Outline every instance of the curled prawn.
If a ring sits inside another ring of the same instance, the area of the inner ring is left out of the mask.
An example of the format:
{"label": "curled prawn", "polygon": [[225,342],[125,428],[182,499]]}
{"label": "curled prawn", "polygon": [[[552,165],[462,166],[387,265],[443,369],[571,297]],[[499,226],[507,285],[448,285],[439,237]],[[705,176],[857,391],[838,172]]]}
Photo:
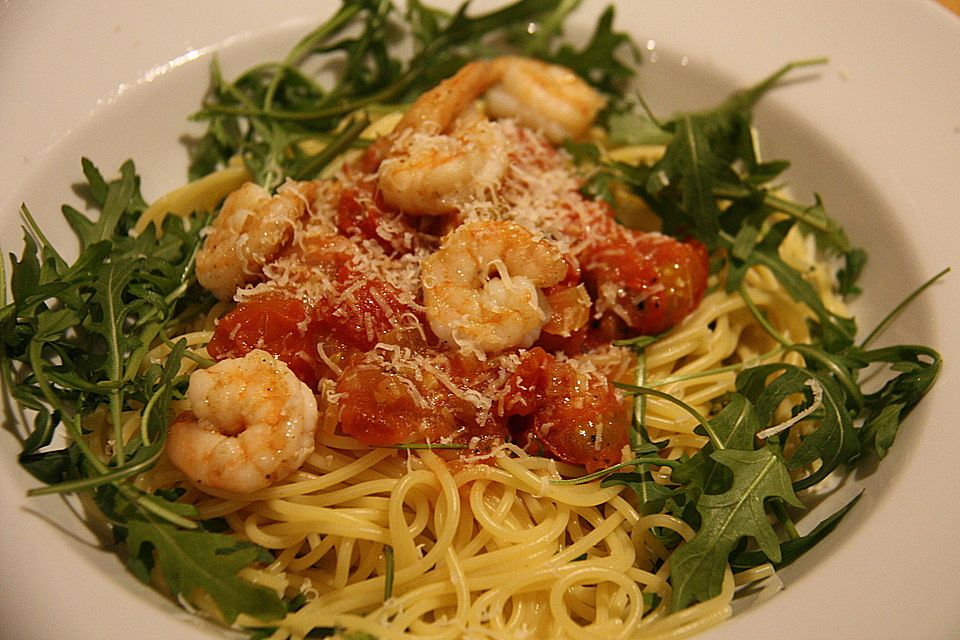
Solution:
{"label": "curled prawn", "polygon": [[479,60],[464,65],[459,71],[419,97],[405,113],[393,131],[394,137],[409,130],[419,132],[439,134],[449,131],[455,120],[480,96],[494,83],[498,80],[502,72],[501,68],[485,60]]}
{"label": "curled prawn", "polygon": [[412,215],[442,215],[456,211],[461,205],[496,189],[509,167],[509,150],[503,132],[470,107],[486,93],[486,112],[495,118],[516,118],[524,126],[542,131],[555,144],[566,138],[583,138],[604,102],[603,97],[567,68],[517,56],[505,56],[489,61],[478,61],[465,65],[460,71],[420,97],[403,116],[391,134],[377,143],[377,152],[382,160],[378,173],[378,183],[386,202]]}
{"label": "curled prawn", "polygon": [[256,183],[247,182],[226,198],[196,259],[196,273],[199,283],[221,300],[231,299],[239,288],[259,279],[263,266],[277,256],[281,250],[293,237],[295,225],[307,211],[306,197],[300,192],[301,184],[293,183],[282,186],[274,197]]}
{"label": "curled prawn", "polygon": [[179,415],[169,429],[165,455],[175,466],[196,484],[235,493],[250,493],[267,487],[296,471],[314,450],[314,436],[318,421],[317,403],[313,392],[293,374],[283,362],[260,350],[252,350],[243,357],[224,360],[208,368],[195,371],[191,376],[187,396],[192,409]]}
{"label": "curled prawn", "polygon": [[421,280],[426,316],[433,332],[442,340],[481,357],[515,347],[530,347],[552,314],[541,289],[557,284],[567,273],[567,265],[560,250],[549,241],[535,237],[529,230],[513,222],[501,221],[465,223],[446,236],[440,248],[421,263]]}
{"label": "curled prawn", "polygon": [[505,137],[502,131],[486,119],[474,118],[447,135],[436,135],[416,133],[404,136],[397,141],[390,155],[381,164],[378,171],[378,184],[385,201],[404,212],[419,215],[442,215],[455,212],[464,205],[497,190],[508,168],[508,160]]}
{"label": "curled prawn", "polygon": [[567,138],[579,139],[585,136],[598,113],[605,103],[603,97],[570,69],[562,66],[520,56],[502,56],[493,62],[498,80],[486,93],[487,112],[494,118],[513,117],[526,127],[542,131],[551,142],[558,143]]}
{"label": "curled prawn", "polygon": [[389,151],[378,168],[378,184],[386,202],[412,215],[442,215],[456,211],[459,205],[496,188],[507,169],[507,155],[503,134],[484,118],[468,112],[471,105],[497,78],[494,66],[486,61],[476,61],[466,65],[456,74],[425,93],[413,103],[384,144],[389,145]]}
{"label": "curled prawn", "polygon": [[394,135],[410,130],[443,134],[471,104],[486,92],[486,110],[494,118],[516,117],[526,127],[542,130],[555,143],[567,137],[578,138],[585,134],[605,102],[604,98],[586,82],[569,68],[521,56],[502,56],[489,61],[476,61],[463,66],[460,71],[420,97],[403,116],[394,130]]}

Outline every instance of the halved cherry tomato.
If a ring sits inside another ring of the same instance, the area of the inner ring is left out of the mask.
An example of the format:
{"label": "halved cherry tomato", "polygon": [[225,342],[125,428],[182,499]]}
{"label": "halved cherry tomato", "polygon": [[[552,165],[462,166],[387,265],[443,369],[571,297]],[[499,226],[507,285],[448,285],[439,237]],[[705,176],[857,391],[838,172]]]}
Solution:
{"label": "halved cherry tomato", "polygon": [[529,351],[506,384],[502,407],[502,415],[509,417],[514,428],[514,440],[527,448],[530,453],[544,453],[565,462],[584,466],[590,472],[618,463],[621,458],[621,450],[628,442],[628,417],[611,384],[605,379],[580,375],[570,363],[560,362],[539,347]]}
{"label": "halved cherry tomato", "polygon": [[363,362],[346,367],[338,380],[336,390],[340,415],[340,426],[343,432],[367,444],[383,446],[409,442],[437,442],[443,438],[480,448],[504,442],[508,438],[503,418],[494,416],[443,384],[437,376],[442,376],[456,387],[466,389],[481,386],[480,380],[495,374],[478,363],[479,371],[467,371],[455,356],[449,360],[438,360],[417,373],[387,371],[379,364]]}
{"label": "halved cherry tomato", "polygon": [[595,244],[586,250],[581,260],[585,281],[594,298],[615,297],[614,305],[606,312],[617,316],[633,332],[647,335],[660,333],[676,325],[697,307],[705,292],[709,268],[709,257],[705,247],[695,240],[683,242],[662,235],[637,232],[630,235]]}
{"label": "halved cherry tomato", "polygon": [[276,297],[258,297],[242,303],[219,320],[213,336],[207,347],[209,354],[216,360],[242,356],[255,349],[265,350],[284,362],[299,379],[315,389],[318,382],[317,334],[309,321],[309,314],[304,304],[299,299]]}
{"label": "halved cherry tomato", "polygon": [[400,292],[387,282],[369,279],[345,266],[338,273],[338,288],[346,294],[335,305],[328,302],[321,303],[317,311],[317,319],[331,335],[364,351],[371,349],[388,333],[396,327],[399,317],[410,312],[419,318],[419,313],[399,300]]}
{"label": "halved cherry tomato", "polygon": [[444,421],[435,407],[424,407],[418,400],[419,391],[411,388],[412,382],[398,374],[386,372],[378,366],[367,364],[359,364],[346,369],[337,382],[336,390],[340,412],[340,428],[347,434],[366,444],[374,446],[384,446],[429,439],[435,442],[441,437],[449,435],[454,427]]}
{"label": "halved cherry tomato", "polygon": [[411,243],[415,230],[408,219],[397,211],[392,211],[383,203],[371,182],[369,190],[347,189],[343,190],[338,198],[336,223],[339,232],[348,237],[358,237],[376,242],[389,254],[397,255],[409,252],[412,248]]}

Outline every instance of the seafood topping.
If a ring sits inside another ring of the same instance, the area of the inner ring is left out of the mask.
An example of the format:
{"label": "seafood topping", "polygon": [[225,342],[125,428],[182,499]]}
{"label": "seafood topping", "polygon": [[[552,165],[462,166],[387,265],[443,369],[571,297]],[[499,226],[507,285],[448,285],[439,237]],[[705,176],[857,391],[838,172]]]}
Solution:
{"label": "seafood topping", "polygon": [[[283,476],[301,463],[308,445],[279,445],[272,439],[294,412],[301,427],[292,440],[305,440],[316,409],[301,396],[324,392],[340,433],[372,446],[419,442],[454,442],[477,451],[511,440],[530,451],[596,470],[620,461],[629,428],[625,402],[613,384],[623,366],[595,367],[592,354],[620,336],[667,331],[697,306],[706,288],[707,252],[700,244],[625,228],[615,221],[609,205],[584,198],[571,159],[554,145],[565,138],[585,138],[604,100],[568,69],[514,56],[472,63],[418,99],[400,119],[393,131],[375,141],[357,161],[348,162],[333,179],[286,183],[273,196],[249,183],[228,198],[196,263],[200,282],[219,297],[240,303],[220,320],[208,349],[220,363],[191,382],[192,412],[183,414],[172,427],[172,459],[199,483],[249,491]],[[276,408],[253,428],[236,426],[243,393],[267,385],[262,391]],[[263,446],[266,466],[254,464],[255,445]],[[208,411],[223,406],[222,418]]]}

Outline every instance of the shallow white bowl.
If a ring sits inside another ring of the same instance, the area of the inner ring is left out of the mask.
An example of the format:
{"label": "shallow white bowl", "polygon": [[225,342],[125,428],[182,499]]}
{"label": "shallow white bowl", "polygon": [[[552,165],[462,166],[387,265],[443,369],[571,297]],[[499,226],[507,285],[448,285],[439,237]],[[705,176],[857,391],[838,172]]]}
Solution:
{"label": "shallow white bowl", "polygon": [[[734,88],[753,83],[787,61],[826,55],[831,63],[770,95],[756,112],[766,156],[792,159],[789,177],[794,193],[808,201],[815,191],[871,256],[860,304],[861,328],[868,328],[921,281],[956,261],[960,186],[960,21],[930,1],[717,2],[619,1],[618,25],[631,31],[646,51],[640,89],[660,113],[712,104]],[[185,179],[186,153],[179,137],[199,130],[185,121],[205,92],[210,54],[220,50],[228,75],[258,61],[276,58],[334,7],[313,2],[111,2],[60,3],[39,1],[0,4],[0,242],[5,253],[21,251],[18,209],[22,201],[62,242],[71,242],[58,214],[60,202],[78,203],[70,185],[81,180],[79,157],[88,156],[107,174],[130,156],[136,160],[148,202]],[[785,590],[703,636],[714,640],[770,636],[779,638],[955,638],[960,631],[960,609],[954,587],[960,575],[960,550],[953,538],[960,529],[960,442],[951,395],[959,388],[956,364],[960,343],[952,318],[960,303],[956,274],[949,276],[915,304],[889,333],[886,341],[926,343],[942,351],[947,361],[939,385],[908,420],[892,452],[879,468],[850,479],[866,490],[864,498],[828,540],[782,573]],[[1,636],[13,638],[211,638],[222,633],[196,621],[137,582],[114,555],[99,548],[68,503],[57,498],[26,499],[33,482],[16,464],[17,441],[8,432],[0,433],[0,497],[4,524],[0,541],[0,609],[4,612]],[[585,2],[581,24],[591,25],[601,3]]]}

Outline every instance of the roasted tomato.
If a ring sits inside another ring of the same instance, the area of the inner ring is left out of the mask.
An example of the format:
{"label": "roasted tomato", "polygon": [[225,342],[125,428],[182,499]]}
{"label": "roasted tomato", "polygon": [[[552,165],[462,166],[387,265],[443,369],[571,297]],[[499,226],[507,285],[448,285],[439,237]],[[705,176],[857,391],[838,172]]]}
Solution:
{"label": "roasted tomato", "polygon": [[603,377],[580,374],[569,362],[560,362],[539,347],[528,352],[505,386],[501,407],[501,414],[509,418],[515,441],[525,446],[530,453],[544,453],[566,462],[583,466],[590,472],[621,462],[621,449],[628,443],[628,416],[612,385]]}
{"label": "roasted tomato", "polygon": [[384,206],[378,194],[373,191],[371,182],[371,190],[344,189],[341,193],[338,201],[336,222],[339,232],[348,237],[356,237],[376,242],[389,254],[397,255],[409,252],[412,247],[411,243],[416,231],[408,219],[399,213]]}
{"label": "roasted tomato", "polygon": [[642,334],[657,334],[675,326],[697,307],[705,292],[709,268],[709,256],[704,246],[696,241],[681,242],[665,236],[638,232],[629,236],[597,243],[586,250],[581,258],[584,279],[600,314],[618,317],[631,332]]}
{"label": "roasted tomato", "polygon": [[420,371],[401,373],[385,370],[381,363],[361,362],[345,369],[337,382],[336,390],[340,415],[340,427],[343,432],[367,444],[380,446],[414,442],[438,442],[441,438],[481,448],[504,442],[508,437],[503,418],[492,415],[487,407],[471,402],[467,394],[453,392],[451,388],[470,389],[490,373],[482,368],[478,371],[467,371],[456,358],[452,360],[435,360]]}
{"label": "roasted tomato", "polygon": [[348,188],[341,193],[337,207],[337,226],[341,233],[348,236],[358,235],[363,238],[376,240],[387,249],[391,248],[384,238],[377,235],[377,228],[383,213],[374,205],[366,206],[360,202],[358,192]]}
{"label": "roasted tomato", "polygon": [[411,381],[400,375],[384,371],[381,367],[371,364],[359,364],[345,370],[338,381],[335,392],[339,395],[340,427],[343,432],[366,444],[377,446],[393,445],[408,442],[431,440],[435,441],[453,432],[453,426],[433,407],[427,406],[419,391]]}
{"label": "roasted tomato", "polygon": [[262,349],[283,360],[298,377],[315,390],[320,379],[335,376],[329,361],[335,362],[338,369],[345,366],[382,340],[396,342],[398,318],[416,311],[399,301],[397,290],[386,282],[368,279],[344,266],[339,266],[335,275],[339,292],[335,300],[322,300],[309,307],[299,299],[276,296],[261,296],[243,302],[219,320],[213,337],[208,345],[208,351],[215,360],[243,356],[253,349]]}
{"label": "roasted tomato", "polygon": [[240,357],[255,349],[262,349],[286,363],[297,377],[315,390],[318,380],[317,335],[309,320],[308,310],[300,300],[280,297],[259,297],[242,303],[219,320],[213,336],[207,347],[209,354],[216,360]]}
{"label": "roasted tomato", "polygon": [[340,340],[364,351],[371,349],[387,334],[395,329],[401,316],[408,313],[419,319],[419,312],[399,301],[400,292],[390,284],[379,280],[372,280],[351,269],[343,267],[338,274],[338,287],[342,293],[336,301],[320,303],[317,311],[318,321],[326,328],[326,332]]}

